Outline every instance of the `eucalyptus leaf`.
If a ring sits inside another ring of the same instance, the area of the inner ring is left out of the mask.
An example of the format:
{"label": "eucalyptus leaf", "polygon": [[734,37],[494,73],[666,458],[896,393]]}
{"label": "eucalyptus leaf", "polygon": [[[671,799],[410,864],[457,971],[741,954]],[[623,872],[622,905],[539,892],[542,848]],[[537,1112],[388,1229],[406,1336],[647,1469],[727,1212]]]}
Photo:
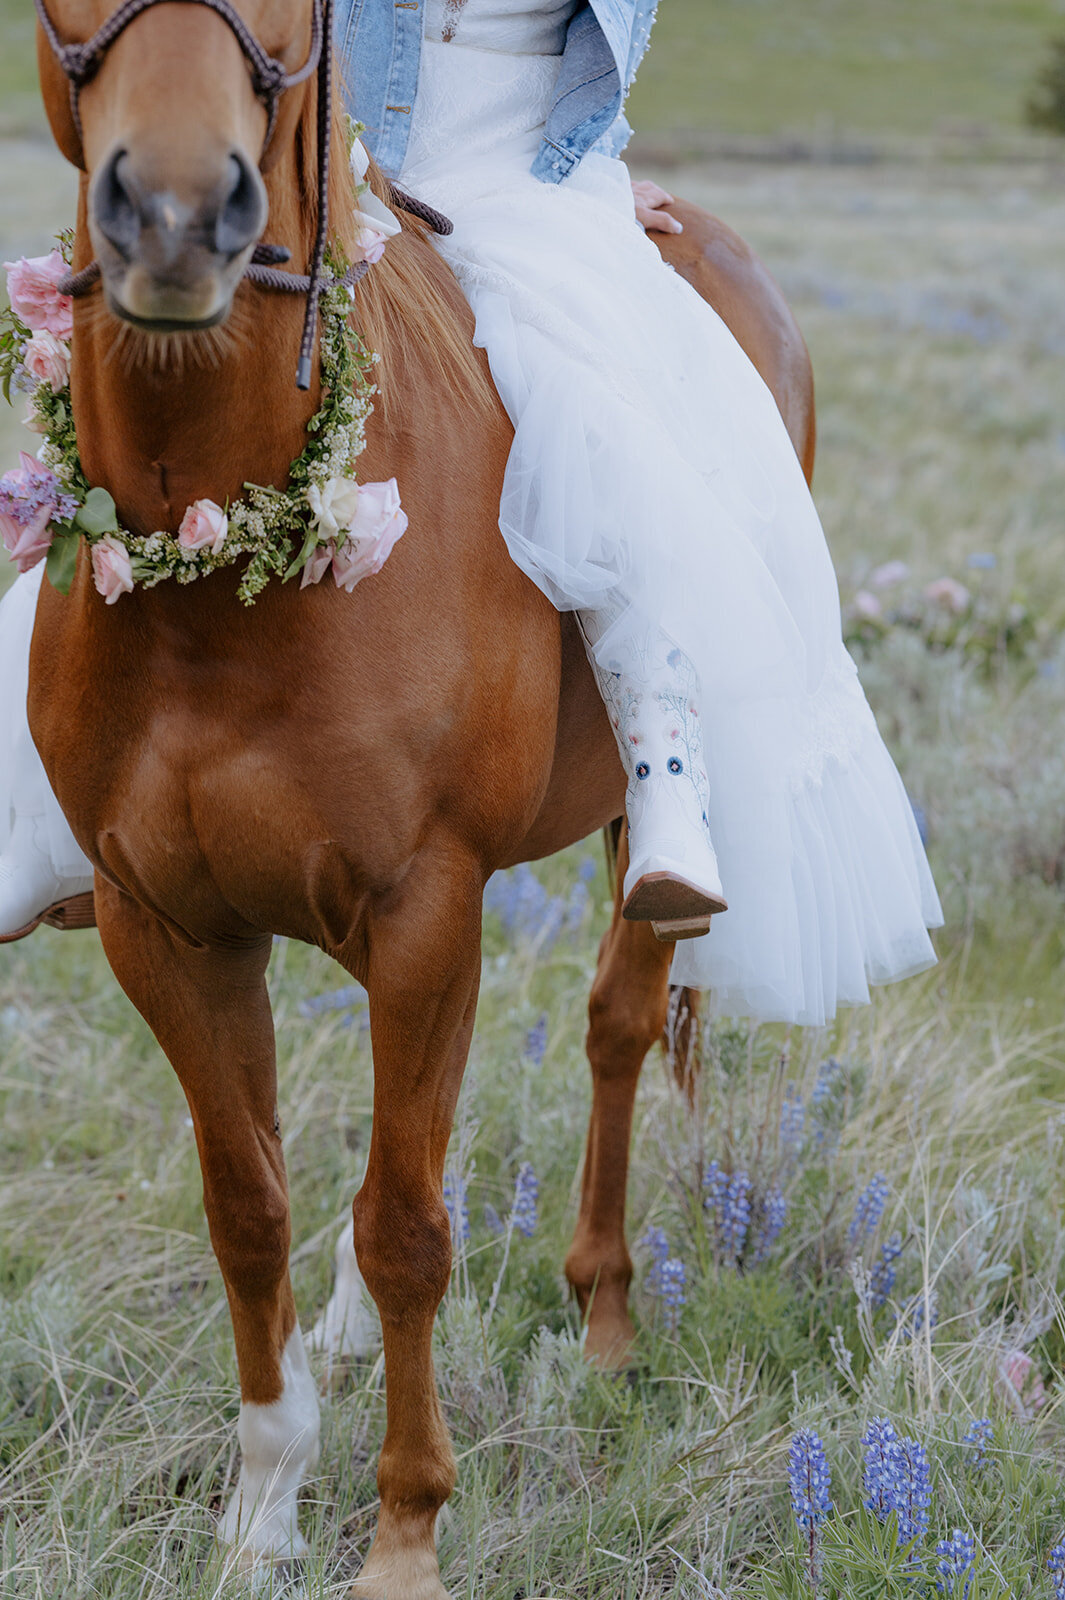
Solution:
{"label": "eucalyptus leaf", "polygon": [[89,490],[84,502],[74,518],[77,525],[91,535],[101,535],[118,531],[118,524],[115,503],[110,494],[104,489],[97,487]]}
{"label": "eucalyptus leaf", "polygon": [[62,595],[68,595],[75,575],[80,537],[73,528],[65,528],[56,532],[46,558],[46,575],[53,588]]}
{"label": "eucalyptus leaf", "polygon": [[319,533],[316,525],[310,528],[299,553],[285,573],[283,581],[287,582],[301,571],[309,559],[319,541]]}

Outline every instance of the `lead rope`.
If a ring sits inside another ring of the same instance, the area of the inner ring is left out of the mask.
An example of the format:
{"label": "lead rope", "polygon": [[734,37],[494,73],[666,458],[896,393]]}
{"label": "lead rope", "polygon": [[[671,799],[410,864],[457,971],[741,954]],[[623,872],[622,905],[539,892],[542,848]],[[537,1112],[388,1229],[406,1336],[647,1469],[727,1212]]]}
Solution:
{"label": "lead rope", "polygon": [[[254,91],[267,107],[266,151],[275,127],[279,94],[300,84],[317,70],[318,206],[316,236],[308,275],[277,271],[277,264],[291,258],[286,247],[259,243],[244,276],[265,288],[306,294],[307,301],[296,380],[299,390],[309,389],[321,294],[340,283],[351,289],[367,273],[369,264],[365,261],[350,267],[341,280],[322,274],[328,231],[328,193],[332,115],[332,32],[334,0],[313,0],[311,46],[304,66],[288,75],[282,63],[267,54],[228,0],[191,0],[211,9],[230,26],[251,67]],[[71,112],[79,140],[83,140],[79,101],[81,87],[94,77],[107,50],[134,19],[161,0],[125,0],[86,43],[62,44],[43,0],[33,0],[45,36],[70,85]],[[393,204],[422,220],[439,235],[448,236],[454,227],[440,212],[391,185]],[[95,260],[76,273],[69,272],[58,282],[59,291],[77,298],[89,293],[102,274]]]}

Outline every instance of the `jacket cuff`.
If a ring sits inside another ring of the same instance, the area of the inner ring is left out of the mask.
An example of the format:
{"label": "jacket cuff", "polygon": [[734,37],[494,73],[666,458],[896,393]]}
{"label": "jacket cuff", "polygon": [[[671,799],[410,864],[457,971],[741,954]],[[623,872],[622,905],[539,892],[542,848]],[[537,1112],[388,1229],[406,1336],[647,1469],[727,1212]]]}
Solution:
{"label": "jacket cuff", "polygon": [[566,151],[548,139],[544,138],[531,168],[531,174],[542,182],[559,184],[579,163],[579,158]]}

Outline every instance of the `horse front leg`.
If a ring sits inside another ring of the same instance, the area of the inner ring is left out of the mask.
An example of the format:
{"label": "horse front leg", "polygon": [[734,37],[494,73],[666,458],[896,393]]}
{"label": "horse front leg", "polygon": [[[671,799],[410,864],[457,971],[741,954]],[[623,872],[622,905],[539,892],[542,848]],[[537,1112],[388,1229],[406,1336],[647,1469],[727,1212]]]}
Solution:
{"label": "horse front leg", "polygon": [[237,1430],[242,1456],[237,1485],[220,1522],[219,1537],[242,1567],[299,1557],[308,1549],[297,1527],[297,1491],[318,1457],[319,1408],[300,1333],[289,1275],[290,1217],[276,1096],[275,1039],[265,980],[269,938],[244,949],[196,950],[173,937],[158,918],[98,879],[96,911],[105,951],[120,984],[148,1023],[175,1070],[188,1101],[201,1163],[204,1201],[212,1245],[222,1271],[234,1332],[242,1401]]}
{"label": "horse front leg", "polygon": [[363,1276],[380,1314],[385,1358],[387,1427],[378,1469],[380,1508],[375,1539],[352,1593],[367,1600],[448,1600],[440,1580],[435,1541],[436,1518],[455,1483],[455,1462],[438,1398],[430,1346],[435,1315],[450,1280],[452,1238],[442,1192],[445,1156],[474,1022],[480,967],[482,872],[472,863],[464,868],[451,862],[428,863],[407,879],[400,903],[373,921],[368,978],[374,1070],[373,1128],[365,1180],[353,1206],[355,1247]]}
{"label": "horse front leg", "polygon": [[589,1004],[590,1022],[586,1045],[593,1081],[593,1099],[588,1133],[578,1222],[564,1268],[586,1319],[586,1353],[595,1364],[612,1371],[627,1365],[635,1335],[627,1306],[632,1264],[625,1237],[626,1192],[633,1111],[640,1072],[648,1050],[662,1037],[667,1017],[673,944],[657,940],[649,923],[625,920],[621,915],[622,887],[628,862],[628,830],[624,827],[619,845],[613,921],[602,942]]}

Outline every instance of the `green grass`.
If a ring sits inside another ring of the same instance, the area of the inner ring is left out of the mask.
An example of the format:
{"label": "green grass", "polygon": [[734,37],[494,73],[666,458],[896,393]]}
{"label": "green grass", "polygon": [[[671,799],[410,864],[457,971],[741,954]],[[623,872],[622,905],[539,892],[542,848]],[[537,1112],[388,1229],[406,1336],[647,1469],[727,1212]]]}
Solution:
{"label": "green grass", "polygon": [[709,136],[797,137],[822,143],[828,138],[919,139],[952,131],[966,138],[1022,132],[1024,103],[1050,36],[1065,31],[1065,13],[1055,0],[789,0],[663,0],[648,56],[632,96],[631,117],[638,130],[661,144],[665,135],[694,136],[697,147]]}

